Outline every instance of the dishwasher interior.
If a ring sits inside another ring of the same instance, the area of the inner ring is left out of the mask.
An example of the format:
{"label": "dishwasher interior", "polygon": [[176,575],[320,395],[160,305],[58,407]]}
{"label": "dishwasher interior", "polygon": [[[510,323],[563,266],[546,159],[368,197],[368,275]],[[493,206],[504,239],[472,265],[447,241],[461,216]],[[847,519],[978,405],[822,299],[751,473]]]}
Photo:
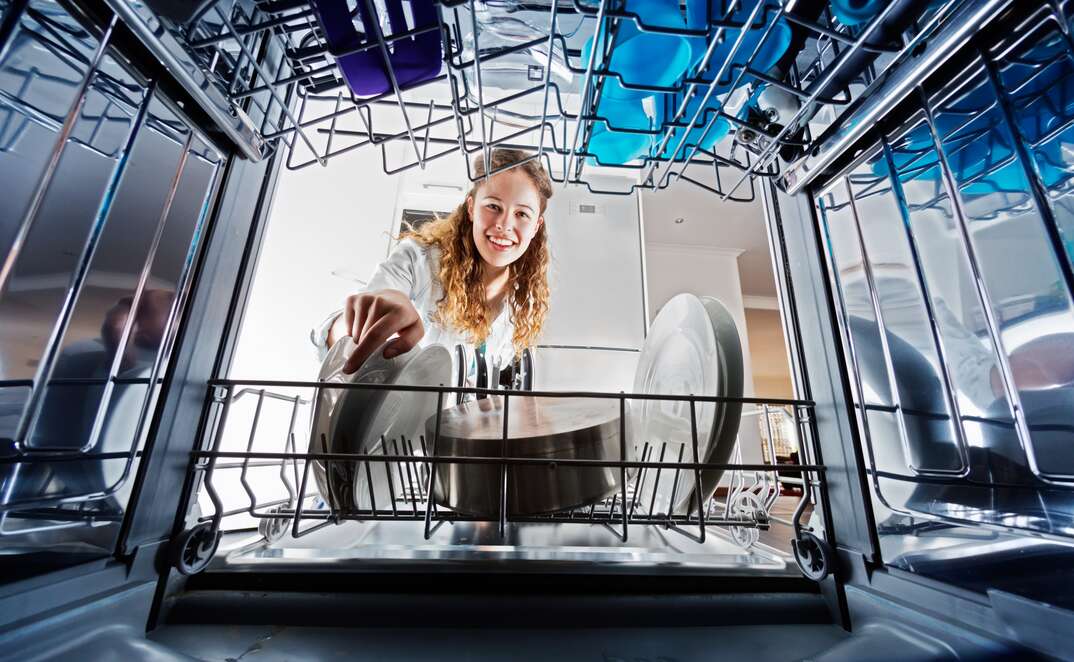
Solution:
{"label": "dishwasher interior", "polygon": [[[268,0],[0,0],[0,168],[12,192],[0,201],[0,372],[2,641],[26,660],[65,656],[84,637],[97,652],[124,646],[144,657],[329,656],[354,639],[342,610],[363,614],[370,657],[437,657],[436,647],[387,636],[416,609],[457,610],[421,626],[492,658],[526,640],[535,659],[631,649],[700,660],[710,635],[728,637],[730,653],[776,659],[882,659],[896,643],[909,659],[1070,658],[1074,372],[1074,225],[1069,209],[1074,62],[1069,3],[978,1],[746,1]],[[481,177],[471,164],[499,148],[521,149],[544,166],[556,187],[548,211],[553,311],[540,342],[505,366],[461,346],[444,349],[457,366],[474,361],[478,383],[354,383],[320,381],[310,332],[387,257],[402,231],[450,211]],[[698,394],[678,388],[698,361],[679,363],[682,379],[654,390],[636,375],[666,313],[694,294],[718,300],[737,330],[738,368],[720,350],[720,388]],[[612,412],[612,451],[599,459],[518,455],[507,442],[510,417],[557,398]],[[370,447],[335,452],[319,426],[321,400],[328,392],[392,412]],[[504,432],[481,455],[444,452],[444,420],[465,403],[494,413]],[[526,489],[589,472],[615,486],[582,505],[520,512]],[[490,509],[468,513],[445,497],[448,481],[465,473],[488,476]],[[767,311],[787,386],[777,394],[763,379],[755,310]],[[492,619],[537,615],[531,625],[473,639],[467,613]],[[561,627],[582,628],[557,648],[535,642]],[[342,471],[351,490],[343,501],[324,485]],[[761,297],[745,289],[756,272],[769,282]],[[420,416],[425,435],[393,422]],[[67,634],[42,641],[29,625]]]}

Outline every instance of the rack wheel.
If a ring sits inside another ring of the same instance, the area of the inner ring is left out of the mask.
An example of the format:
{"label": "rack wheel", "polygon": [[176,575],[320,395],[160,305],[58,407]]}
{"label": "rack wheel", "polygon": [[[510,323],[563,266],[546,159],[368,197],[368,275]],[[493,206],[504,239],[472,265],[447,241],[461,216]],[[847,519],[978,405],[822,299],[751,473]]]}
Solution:
{"label": "rack wheel", "polygon": [[832,568],[831,550],[827,543],[812,533],[803,531],[798,539],[792,541],[792,548],[796,562],[803,573],[807,578],[819,582],[828,576]]}
{"label": "rack wheel", "polygon": [[[286,516],[281,517],[269,517],[259,519],[258,526],[258,533],[263,536],[268,543],[274,543],[283,537],[287,530],[291,522],[291,518]],[[281,507],[277,506],[269,510],[270,514],[278,513]]]}
{"label": "rack wheel", "polygon": [[[751,492],[741,492],[735,499],[731,509],[731,515],[738,517],[748,517],[759,522],[765,511],[757,496]],[[731,526],[729,530],[734,542],[744,549],[749,549],[758,541],[760,533],[757,528],[749,526]]]}
{"label": "rack wheel", "polygon": [[192,575],[201,572],[211,561],[216,551],[220,538],[219,532],[213,532],[212,522],[205,522],[184,531],[176,540],[172,552],[173,556],[172,563],[177,570],[184,575]]}

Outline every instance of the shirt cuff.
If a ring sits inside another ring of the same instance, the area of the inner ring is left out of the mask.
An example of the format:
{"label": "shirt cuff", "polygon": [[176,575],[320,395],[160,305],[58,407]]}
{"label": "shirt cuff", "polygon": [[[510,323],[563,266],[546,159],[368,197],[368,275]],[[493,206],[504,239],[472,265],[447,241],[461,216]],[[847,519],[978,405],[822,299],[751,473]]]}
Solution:
{"label": "shirt cuff", "polygon": [[328,343],[328,338],[331,328],[338,317],[342,314],[343,310],[339,309],[327,317],[321,324],[310,331],[309,338],[311,343],[314,347],[318,360],[323,361],[329,350]]}

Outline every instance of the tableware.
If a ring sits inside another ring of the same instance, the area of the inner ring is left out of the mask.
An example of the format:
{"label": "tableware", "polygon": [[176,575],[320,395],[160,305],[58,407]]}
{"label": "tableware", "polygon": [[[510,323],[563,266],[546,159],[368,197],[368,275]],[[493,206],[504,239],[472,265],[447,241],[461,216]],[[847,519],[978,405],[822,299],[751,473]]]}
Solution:
{"label": "tableware", "polygon": [[[552,459],[585,459],[603,461],[619,461],[621,452],[619,402],[614,399],[580,398],[551,398],[518,395],[508,398],[507,441],[504,445],[504,397],[496,396],[464,403],[441,413],[437,457],[514,457]],[[541,464],[507,467],[507,510],[512,515],[530,515],[586,506],[609,496],[621,487],[621,469],[603,466],[589,467]],[[440,462],[437,466],[437,480],[434,492],[437,504],[465,514],[489,518],[495,518],[500,511],[502,465],[498,463],[481,464]],[[433,415],[426,423],[426,438],[433,439],[436,421]]]}
{"label": "tableware", "polygon": [[[425,419],[435,411],[437,400],[436,392],[393,391],[377,389],[320,389],[314,413],[310,452],[402,455],[421,455],[421,435]],[[417,485],[417,463],[393,462],[315,461],[312,468],[319,490],[331,507],[347,512],[356,509],[389,508],[395,499]],[[356,344],[347,336],[335,344],[322,365],[320,381],[347,383],[434,386],[450,384],[452,370],[451,354],[439,344],[417,349],[389,359],[383,358],[381,347],[352,375],[342,374],[342,365],[354,350]]]}
{"label": "tableware", "polygon": [[[326,41],[346,82],[355,95],[362,97],[376,96],[392,90],[392,73],[399,88],[407,88],[434,79],[439,75],[442,64],[442,40],[440,30],[434,29],[407,37],[388,41],[393,35],[438,25],[438,10],[432,0],[409,0],[411,19],[409,23],[400,0],[385,0],[388,28],[382,29],[375,7],[365,0],[358,0],[357,6],[365,37],[358,35],[345,0],[313,0],[312,5],[325,33]],[[386,41],[383,49],[378,45],[358,51],[354,49],[373,42],[372,38],[379,30]]]}
{"label": "tableware", "polygon": [[[736,325],[728,310],[715,298],[681,294],[666,303],[652,323],[640,356],[633,389],[635,393],[690,396],[742,397],[743,375],[741,345]],[[639,457],[648,444],[649,461],[678,462],[695,462],[690,404],[686,401],[636,400],[630,402],[627,424],[628,436]],[[693,414],[697,433],[697,462],[726,463],[734,450],[741,411],[741,403],[695,402]],[[692,510],[696,505],[695,476],[693,471],[666,469],[647,469],[641,479],[639,499],[646,508],[652,503],[653,514]],[[714,469],[701,472],[700,493],[704,501],[710,497],[723,472]]]}

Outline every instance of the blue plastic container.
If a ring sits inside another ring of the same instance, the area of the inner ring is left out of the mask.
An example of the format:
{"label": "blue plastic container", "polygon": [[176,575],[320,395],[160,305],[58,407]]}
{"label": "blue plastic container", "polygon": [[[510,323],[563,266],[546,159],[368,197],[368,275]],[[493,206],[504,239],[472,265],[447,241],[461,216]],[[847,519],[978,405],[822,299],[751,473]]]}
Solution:
{"label": "blue plastic container", "polygon": [[[731,127],[729,122],[723,118],[717,118],[706,133],[705,129],[706,125],[719,105],[718,101],[710,99],[706,106],[708,110],[700,115],[697,122],[699,126],[695,126],[689,129],[677,128],[673,130],[672,135],[660,157],[669,159],[681,140],[685,131],[686,137],[685,146],[676,156],[676,161],[684,161],[694,146],[699,146],[703,149],[710,151],[729,134]],[[688,103],[686,113],[679,118],[679,122],[689,122],[700,105],[700,96],[696,95]],[[673,102],[665,107],[661,104],[661,122],[670,122],[681,98],[677,96]]]}
{"label": "blue plastic container", "polygon": [[867,22],[887,5],[890,0],[830,0],[831,12],[840,23],[849,26],[855,26]]}
{"label": "blue plastic container", "polygon": [[[791,42],[792,30],[784,20],[772,28],[752,63],[752,68],[762,72],[770,70],[786,52]],[[767,25],[766,20],[770,20],[774,13],[766,10],[761,12],[747,28],[747,34],[732,60],[732,64],[744,65],[759,43]],[[707,24],[707,16],[710,4],[713,19],[723,19],[724,3],[720,0],[686,0],[687,26],[692,29],[704,29]],[[730,55],[732,47],[740,34],[740,29],[725,29],[721,34],[721,42],[715,47],[707,68],[702,77],[711,81],[723,63]],[[708,39],[698,37],[689,39],[691,49],[690,70],[696,68],[700,63],[708,47]],[[737,23],[745,23],[759,0],[745,0],[730,18]],[[729,83],[737,76],[737,69],[728,67],[722,79]]]}
{"label": "blue plastic container", "polygon": [[597,165],[622,165],[646,155],[649,151],[652,140],[652,136],[645,134],[638,134],[612,131],[599,122],[595,122],[592,131],[587,147],[589,152],[593,154]]}
{"label": "blue plastic container", "polygon": [[[621,75],[627,85],[672,86],[683,76],[690,64],[691,49],[687,40],[681,36],[642,31],[633,19],[625,18],[619,20],[618,33],[607,66],[609,70]],[[686,24],[675,0],[626,0],[626,11],[637,13],[647,26],[684,29]],[[588,63],[594,39],[585,41],[582,52],[582,64]],[[607,32],[605,22],[596,36],[598,50],[602,51]],[[641,97],[648,96],[649,92],[623,90],[634,96]],[[595,66],[603,65],[598,61]]]}

